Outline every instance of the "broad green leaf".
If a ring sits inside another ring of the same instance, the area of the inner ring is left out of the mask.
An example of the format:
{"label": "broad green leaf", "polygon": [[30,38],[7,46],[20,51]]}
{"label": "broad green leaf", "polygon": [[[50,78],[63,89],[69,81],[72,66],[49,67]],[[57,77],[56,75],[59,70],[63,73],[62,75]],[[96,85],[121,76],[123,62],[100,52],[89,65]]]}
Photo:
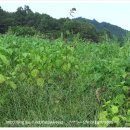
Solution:
{"label": "broad green leaf", "polygon": [[21,55],[25,58],[29,55],[31,54],[29,53],[24,53]]}
{"label": "broad green leaf", "polygon": [[68,57],[69,62],[74,63],[75,62],[75,58],[73,56],[69,56],[71,57]]}
{"label": "broad green leaf", "polygon": [[39,70],[37,69],[35,69],[31,71],[32,78],[33,76],[34,78],[38,76],[39,72]]}
{"label": "broad green leaf", "polygon": [[112,113],[114,114],[118,113],[118,107],[114,105],[112,105],[111,110]]}
{"label": "broad green leaf", "polygon": [[127,75],[127,73],[125,71],[122,76],[124,79]]}
{"label": "broad green leaf", "polygon": [[111,102],[111,100],[110,100],[106,102],[105,101],[105,105],[109,105]]}
{"label": "broad green leaf", "polygon": [[119,96],[118,94],[114,100],[114,102],[120,105],[122,105],[123,104],[125,100],[124,99],[126,98],[124,94],[120,94]]}
{"label": "broad green leaf", "polygon": [[6,57],[5,55],[0,54],[0,58],[5,65],[9,65],[9,61]]}
{"label": "broad green leaf", "polygon": [[130,109],[127,111],[127,115],[130,116]]}
{"label": "broad green leaf", "polygon": [[102,108],[108,108],[106,107],[110,106],[111,102],[111,100],[107,101],[106,100],[103,106],[102,104]]}
{"label": "broad green leaf", "polygon": [[114,116],[112,119],[112,121],[118,125],[120,122],[120,120],[118,116]]}
{"label": "broad green leaf", "polygon": [[20,80],[24,80],[26,78],[26,74],[25,73],[21,73],[20,76]]}
{"label": "broad green leaf", "polygon": [[42,60],[42,63],[46,63],[47,59],[48,60],[46,56],[44,54],[44,58],[43,56],[41,60]]}
{"label": "broad green leaf", "polygon": [[96,81],[97,81],[103,76],[99,73],[95,73],[93,77],[95,82]]}
{"label": "broad green leaf", "polygon": [[39,62],[41,62],[42,61],[40,56],[39,55],[35,55],[34,57],[34,61]]}
{"label": "broad green leaf", "polygon": [[62,60],[65,61],[66,61],[67,57],[66,59],[66,56],[62,56]]}
{"label": "broad green leaf", "polygon": [[62,62],[61,60],[56,60],[56,66],[59,67],[61,66]]}
{"label": "broad green leaf", "polygon": [[15,90],[17,88],[16,84],[12,81],[9,81],[9,84],[11,88]]}
{"label": "broad green leaf", "polygon": [[44,87],[44,79],[40,78],[38,78],[37,80],[36,78],[37,85],[40,87]]}
{"label": "broad green leaf", "polygon": [[0,84],[4,83],[7,79],[4,75],[0,74]]}
{"label": "broad green leaf", "polygon": [[79,66],[77,65],[75,65],[75,69],[78,70],[79,68]]}
{"label": "broad green leaf", "polygon": [[97,126],[100,127],[108,127],[109,126],[108,119],[106,118],[101,118],[98,123]]}
{"label": "broad green leaf", "polygon": [[129,86],[123,86],[123,90],[126,94],[127,93],[129,88],[127,87]]}
{"label": "broad green leaf", "polygon": [[32,70],[34,66],[32,63],[29,63],[28,66],[29,70]]}
{"label": "broad green leaf", "polygon": [[51,79],[49,79],[48,82],[49,84],[53,84],[55,82]]}
{"label": "broad green leaf", "polygon": [[122,80],[121,85],[124,85],[125,83],[125,81],[123,81]]}
{"label": "broad green leaf", "polygon": [[71,66],[71,64],[69,62],[68,64],[64,64],[63,66],[63,70],[67,72],[70,70]]}
{"label": "broad green leaf", "polygon": [[107,111],[102,111],[101,113],[100,111],[99,118],[106,118],[107,114],[108,115]]}
{"label": "broad green leaf", "polygon": [[107,115],[108,115],[107,111],[102,111],[99,115],[99,121],[98,119],[99,122],[98,127],[106,127],[110,124],[106,123],[108,122]]}
{"label": "broad green leaf", "polygon": [[127,118],[126,117],[122,115],[118,115],[119,118],[124,121],[127,121]]}
{"label": "broad green leaf", "polygon": [[21,69],[21,68],[20,64],[17,64],[14,70],[16,72],[20,71]]}

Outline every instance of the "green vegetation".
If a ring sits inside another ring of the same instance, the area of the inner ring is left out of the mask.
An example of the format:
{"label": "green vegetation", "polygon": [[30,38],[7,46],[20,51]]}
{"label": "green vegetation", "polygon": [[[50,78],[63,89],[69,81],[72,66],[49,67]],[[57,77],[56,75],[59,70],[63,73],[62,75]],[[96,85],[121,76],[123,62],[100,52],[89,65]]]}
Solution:
{"label": "green vegetation", "polygon": [[111,23],[103,22],[100,23],[94,19],[92,20],[87,19],[80,17],[79,17],[75,19],[81,22],[83,22],[87,21],[95,26],[96,30],[102,34],[104,31],[104,30],[108,32],[106,33],[110,36],[109,37],[116,39],[121,42],[122,41],[123,41],[125,36],[127,35],[128,31],[123,29],[122,28],[115,25],[109,24]]}
{"label": "green vegetation", "polygon": [[25,8],[19,7],[16,12],[6,12],[0,6],[0,126],[4,127],[5,126],[44,126],[81,127],[130,127],[130,38],[130,34],[129,32],[118,27],[107,23],[99,23],[95,20],[90,20],[82,18],[71,19],[67,18],[55,19],[46,14],[34,13],[28,6],[23,6]]}
{"label": "green vegetation", "polygon": [[[95,20],[89,20],[81,17],[73,19],[65,18],[56,19],[46,14],[41,14],[37,12],[34,13],[29,7],[29,6],[25,5],[27,6],[17,8],[16,12],[8,12],[4,10],[0,7],[0,33],[7,33],[9,29],[12,33],[23,36],[27,34],[28,35],[34,35],[36,32],[41,33],[41,34],[43,38],[56,39],[60,37],[61,33],[63,33],[64,38],[71,40],[73,39],[71,38],[78,34],[80,38],[81,38],[86,41],[90,41],[94,42],[99,43],[105,40],[113,40],[117,41],[121,43],[124,43],[124,39],[126,36],[128,32],[128,31],[121,28],[117,26],[109,24],[110,23],[99,23]],[[28,28],[31,27],[31,29]]]}
{"label": "green vegetation", "polygon": [[[119,44],[112,42],[105,42],[98,44],[83,41],[77,37],[74,37],[71,42],[64,41],[62,36],[58,39],[51,41],[48,39],[42,39],[37,36],[31,37],[22,37],[9,34],[4,35],[0,35],[0,126],[71,126],[85,126],[89,127],[108,126],[130,126],[130,100],[128,96],[128,91],[130,83],[130,42],[128,42],[121,48]],[[62,121],[64,124],[46,124],[45,122],[40,124],[17,124],[19,123],[10,124],[6,121]],[[100,94],[99,102],[96,98],[96,90],[99,88],[104,88],[107,90]],[[102,123],[102,121],[111,121],[112,123],[108,124]]]}

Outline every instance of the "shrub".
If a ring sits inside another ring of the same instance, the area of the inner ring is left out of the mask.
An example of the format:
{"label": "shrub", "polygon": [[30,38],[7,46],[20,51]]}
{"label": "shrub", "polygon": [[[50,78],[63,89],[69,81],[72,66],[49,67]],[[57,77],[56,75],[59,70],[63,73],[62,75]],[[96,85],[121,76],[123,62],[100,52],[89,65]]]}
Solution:
{"label": "shrub", "polygon": [[32,27],[24,27],[18,26],[16,27],[10,27],[8,31],[8,33],[15,34],[17,36],[33,36],[39,33]]}

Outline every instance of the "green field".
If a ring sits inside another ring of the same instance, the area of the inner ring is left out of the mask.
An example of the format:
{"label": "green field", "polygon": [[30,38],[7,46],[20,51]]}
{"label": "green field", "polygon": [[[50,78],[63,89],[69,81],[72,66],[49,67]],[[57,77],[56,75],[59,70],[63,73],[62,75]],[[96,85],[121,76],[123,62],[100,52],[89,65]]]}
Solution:
{"label": "green field", "polygon": [[[0,126],[49,126],[57,126],[66,127],[71,126],[76,127],[96,127],[103,126],[107,127],[112,126],[130,126],[130,101],[128,95],[128,91],[130,83],[130,42],[128,41],[124,46],[120,47],[119,44],[113,42],[97,43],[85,42],[75,37],[71,42],[66,43],[62,38],[52,41],[35,37],[17,37],[13,35],[0,35]],[[98,100],[96,96],[96,92],[97,88],[105,88],[106,91],[100,93],[100,99]],[[112,124],[101,124],[103,123],[96,124],[95,121],[112,121]]]}

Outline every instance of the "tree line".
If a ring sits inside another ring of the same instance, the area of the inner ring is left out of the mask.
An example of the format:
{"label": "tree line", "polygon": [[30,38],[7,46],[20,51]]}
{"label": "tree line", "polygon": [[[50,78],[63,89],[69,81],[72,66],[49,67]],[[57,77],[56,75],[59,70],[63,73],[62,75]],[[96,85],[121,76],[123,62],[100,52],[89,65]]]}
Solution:
{"label": "tree line", "polygon": [[80,21],[77,19],[63,18],[57,19],[50,16],[46,14],[41,14],[37,12],[33,12],[30,8],[30,7],[26,5],[23,7],[18,7],[16,11],[17,12],[8,12],[4,10],[0,7],[0,33],[5,33],[9,31],[16,34],[17,35],[34,35],[37,33],[43,34],[41,35],[44,37],[46,37],[52,39],[56,39],[61,36],[62,33],[63,35],[63,37],[67,39],[70,39],[76,35],[77,35],[84,40],[88,40],[94,42],[100,42],[106,40],[116,39],[110,32],[110,31],[106,29],[102,29],[100,32],[96,30],[95,26],[87,21]]}

